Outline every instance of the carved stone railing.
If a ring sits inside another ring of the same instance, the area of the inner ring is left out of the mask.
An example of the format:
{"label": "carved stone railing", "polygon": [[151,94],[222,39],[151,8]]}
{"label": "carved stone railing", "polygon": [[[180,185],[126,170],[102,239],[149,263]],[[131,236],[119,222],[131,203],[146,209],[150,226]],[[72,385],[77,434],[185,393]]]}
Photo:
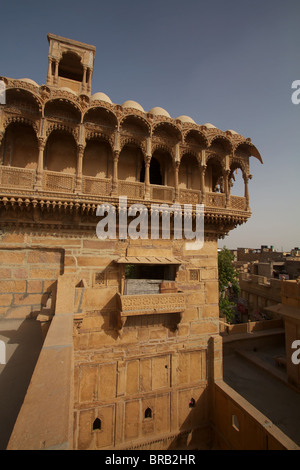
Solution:
{"label": "carved stone railing", "polygon": [[[56,193],[69,193],[74,195],[75,185],[77,193],[84,195],[110,197],[112,188],[112,178],[100,178],[89,176],[82,176],[82,180],[78,182],[74,174],[44,170],[42,173],[42,186],[39,190]],[[215,208],[227,209],[231,211],[247,211],[247,202],[245,197],[230,195],[227,201],[224,193],[220,193],[210,192],[203,194],[203,201],[201,195],[201,191],[182,188],[179,188],[179,203],[196,205],[202,203],[208,208],[217,209]],[[37,174],[36,169],[29,169],[7,166],[0,166],[0,188],[2,188],[7,192],[10,188],[14,191],[21,190],[26,190],[35,191]],[[132,199],[143,200],[145,196],[145,187],[144,183],[118,180],[118,196],[126,196]],[[175,199],[175,188],[162,185],[150,185],[150,194],[146,199],[160,202],[173,203]]]}
{"label": "carved stone railing", "polygon": [[245,211],[246,209],[246,201],[245,197],[235,196],[231,195],[230,198],[230,208],[233,209]]}
{"label": "carved stone railing", "polygon": [[118,294],[120,311],[122,316],[145,315],[151,314],[174,313],[185,311],[185,293],[171,293],[169,294],[136,295],[122,295]]}
{"label": "carved stone railing", "polygon": [[43,176],[43,189],[50,191],[63,192],[73,192],[75,185],[75,175],[66,173],[49,171],[44,171]]}
{"label": "carved stone railing", "polygon": [[64,87],[66,87],[70,88],[77,93],[79,93],[80,92],[81,84],[80,82],[67,78],[62,77],[58,77],[58,84],[59,88]]}
{"label": "carved stone railing", "polygon": [[223,193],[206,193],[205,198],[205,205],[209,207],[216,207],[225,208],[225,194]]}
{"label": "carved stone railing", "polygon": [[118,183],[118,192],[119,196],[126,196],[130,198],[135,198],[142,199],[144,195],[144,183],[134,182],[119,180]]}
{"label": "carved stone railing", "polygon": [[104,195],[110,195],[111,187],[111,179],[109,178],[102,178],[102,179],[94,177],[87,176],[83,176],[82,185],[82,190],[83,194]]}
{"label": "carved stone railing", "polygon": [[14,188],[33,189],[35,183],[36,177],[36,170],[32,169],[28,169],[18,168],[14,167],[0,166],[0,183],[1,187],[10,188],[10,187]]}
{"label": "carved stone railing", "polygon": [[160,185],[151,185],[150,188],[150,198],[154,200],[165,201],[172,202],[174,199],[174,189],[175,188],[166,186]]}
{"label": "carved stone railing", "polygon": [[179,202],[182,204],[199,204],[200,202],[200,198],[201,192],[198,190],[184,189],[180,189],[179,192]]}

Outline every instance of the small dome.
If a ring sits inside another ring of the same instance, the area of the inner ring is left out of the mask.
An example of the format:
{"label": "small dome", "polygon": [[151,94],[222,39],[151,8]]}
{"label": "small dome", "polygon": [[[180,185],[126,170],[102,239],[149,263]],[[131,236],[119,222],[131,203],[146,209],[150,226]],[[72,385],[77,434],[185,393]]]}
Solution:
{"label": "small dome", "polygon": [[171,118],[171,117],[168,112],[164,109],[160,107],[155,107],[153,108],[148,112],[154,115],[161,116],[163,116]]}
{"label": "small dome", "polygon": [[145,112],[141,105],[135,101],[131,100],[127,100],[129,101],[125,101],[122,105],[123,108],[131,108],[136,109],[143,112],[143,113]]}
{"label": "small dome", "polygon": [[75,95],[76,97],[77,95],[77,93],[68,87],[62,87],[60,88],[59,89],[59,90],[64,91],[66,91],[70,93]]}
{"label": "small dome", "polygon": [[27,78],[23,78],[21,79],[20,80],[20,81],[24,81],[23,82],[31,84],[37,87],[39,87],[39,86],[34,80]]}
{"label": "small dome", "polygon": [[91,98],[91,101],[99,100],[102,101],[107,102],[111,104],[112,104],[112,102],[108,96],[104,93],[100,92],[96,92],[98,93],[93,94]]}
{"label": "small dome", "polygon": [[191,123],[195,124],[195,121],[191,118],[190,117],[185,115],[182,115],[178,117],[175,119],[179,120],[184,123]]}
{"label": "small dome", "polygon": [[205,123],[204,126],[208,128],[217,128],[215,126],[210,123]]}
{"label": "small dome", "polygon": [[227,131],[234,135],[238,135],[239,134],[235,131],[230,129]]}

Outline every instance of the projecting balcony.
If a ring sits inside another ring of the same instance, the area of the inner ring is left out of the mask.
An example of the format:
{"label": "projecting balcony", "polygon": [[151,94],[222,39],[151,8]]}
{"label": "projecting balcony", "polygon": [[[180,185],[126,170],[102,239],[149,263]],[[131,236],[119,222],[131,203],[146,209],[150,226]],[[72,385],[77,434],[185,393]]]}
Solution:
{"label": "projecting balcony", "polygon": [[185,308],[185,293],[168,293],[166,294],[135,295],[122,295],[118,294],[119,305],[121,316],[122,317],[141,315],[159,314],[168,313],[176,313],[183,312]]}
{"label": "projecting balcony", "polygon": [[[79,196],[87,199],[92,198],[94,202],[97,197],[126,196],[132,200],[159,203],[173,204],[175,202],[181,204],[190,204],[194,205],[203,203],[206,208],[214,210],[217,209],[225,209],[235,212],[245,212],[249,211],[246,197],[227,195],[223,193],[213,192],[205,192],[202,194],[200,190],[179,188],[177,194],[174,187],[162,185],[149,185],[149,192],[146,194],[145,184],[138,182],[122,180],[118,180],[117,187],[117,193],[112,194],[112,178],[101,178],[83,175],[79,178],[73,173],[69,173],[43,170],[38,178],[37,170],[3,165],[0,168],[0,190],[3,189],[5,193],[13,193],[15,197],[16,193],[33,192],[37,189],[42,197],[43,190],[46,193],[53,193],[53,198],[69,195],[74,198]],[[38,189],[37,186],[39,177],[41,182]]]}

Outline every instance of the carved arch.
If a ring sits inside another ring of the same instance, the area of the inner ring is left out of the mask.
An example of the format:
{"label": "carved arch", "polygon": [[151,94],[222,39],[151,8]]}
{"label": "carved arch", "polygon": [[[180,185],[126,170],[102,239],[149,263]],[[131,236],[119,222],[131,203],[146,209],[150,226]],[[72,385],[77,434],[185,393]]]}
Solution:
{"label": "carved arch", "polygon": [[261,156],[258,150],[250,141],[250,140],[246,139],[245,141],[238,143],[234,149],[234,153],[236,156],[240,156],[239,155],[240,150],[243,154],[243,151],[247,157],[253,156],[256,158],[263,164],[263,161]]}
{"label": "carved arch", "polygon": [[232,154],[233,148],[233,146],[231,140],[227,137],[223,135],[217,134],[212,137],[209,142],[209,148],[212,148],[213,144],[217,142],[215,141],[219,141],[219,142],[223,148],[224,154],[225,155]]}

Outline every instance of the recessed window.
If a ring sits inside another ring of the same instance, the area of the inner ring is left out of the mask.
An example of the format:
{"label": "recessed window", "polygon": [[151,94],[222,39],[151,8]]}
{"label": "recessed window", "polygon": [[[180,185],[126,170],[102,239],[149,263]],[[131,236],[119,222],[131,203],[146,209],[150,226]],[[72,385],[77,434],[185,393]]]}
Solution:
{"label": "recessed window", "polygon": [[145,411],[145,419],[148,418],[152,418],[152,412],[151,408],[147,408]]}
{"label": "recessed window", "polygon": [[233,428],[237,431],[239,431],[239,421],[236,415],[232,415],[232,424]]}
{"label": "recessed window", "polygon": [[98,418],[97,417],[93,423],[93,431],[97,430],[101,430],[102,423],[100,419]]}
{"label": "recessed window", "polygon": [[192,397],[189,401],[189,408],[191,408],[195,407],[195,399],[193,398]]}

